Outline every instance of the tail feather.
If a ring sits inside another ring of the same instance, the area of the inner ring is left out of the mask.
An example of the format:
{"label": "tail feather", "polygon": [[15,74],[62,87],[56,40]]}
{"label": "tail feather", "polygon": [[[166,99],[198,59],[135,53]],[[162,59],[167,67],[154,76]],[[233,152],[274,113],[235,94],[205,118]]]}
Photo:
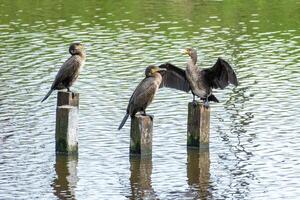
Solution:
{"label": "tail feather", "polygon": [[45,101],[51,94],[53,91],[53,89],[50,89],[48,93],[46,95],[42,100],[41,102]]}
{"label": "tail feather", "polygon": [[122,129],[122,128],[127,120],[129,116],[129,115],[127,112],[123,119],[118,128],[118,130]]}
{"label": "tail feather", "polygon": [[208,101],[213,101],[219,103],[219,100],[212,94],[208,97]]}

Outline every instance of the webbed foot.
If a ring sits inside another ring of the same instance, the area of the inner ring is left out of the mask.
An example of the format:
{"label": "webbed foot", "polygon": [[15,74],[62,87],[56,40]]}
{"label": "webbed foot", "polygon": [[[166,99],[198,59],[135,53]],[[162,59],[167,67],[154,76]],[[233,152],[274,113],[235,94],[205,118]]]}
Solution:
{"label": "webbed foot", "polygon": [[208,101],[204,101],[204,104],[203,104],[205,108],[209,108],[209,102]]}
{"label": "webbed foot", "polygon": [[193,107],[196,107],[197,106],[197,102],[198,101],[194,100],[192,102]]}
{"label": "webbed foot", "polygon": [[205,108],[209,108],[209,104],[208,97],[203,100],[203,105]]}
{"label": "webbed foot", "polygon": [[151,119],[152,121],[154,117],[154,115],[148,115]]}

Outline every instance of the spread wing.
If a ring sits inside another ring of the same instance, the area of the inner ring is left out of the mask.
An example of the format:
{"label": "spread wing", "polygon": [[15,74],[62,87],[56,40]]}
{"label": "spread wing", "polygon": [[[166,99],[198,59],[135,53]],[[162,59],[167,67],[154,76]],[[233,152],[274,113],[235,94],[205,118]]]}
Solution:
{"label": "spread wing", "polygon": [[201,72],[209,85],[214,88],[219,88],[223,89],[231,83],[232,84],[236,86],[238,85],[238,83],[236,75],[234,71],[228,62],[227,62],[221,58],[218,58],[217,62],[215,63],[213,67],[206,69],[202,70]]}
{"label": "spread wing", "polygon": [[59,70],[51,87],[51,89],[56,89],[59,85],[60,84],[65,81],[72,80],[77,74],[77,70],[79,69],[80,65],[80,63],[76,57],[77,56],[72,56],[63,64]]}
{"label": "spread wing", "polygon": [[162,74],[163,79],[162,80],[160,87],[167,87],[172,88],[183,91],[187,92],[190,90],[190,86],[188,81],[186,77],[185,70],[182,69],[170,63],[166,63],[161,65],[160,64],[159,68],[166,69]]}

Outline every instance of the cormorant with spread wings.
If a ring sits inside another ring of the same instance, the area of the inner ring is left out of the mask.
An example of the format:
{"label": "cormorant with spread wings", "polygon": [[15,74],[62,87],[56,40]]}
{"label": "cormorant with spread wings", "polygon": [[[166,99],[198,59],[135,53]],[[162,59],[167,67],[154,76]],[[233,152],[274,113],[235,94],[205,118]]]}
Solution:
{"label": "cormorant with spread wings", "polygon": [[200,99],[204,101],[204,105],[207,107],[209,106],[208,102],[210,101],[219,102],[217,98],[212,94],[212,88],[218,88],[223,89],[230,84],[237,86],[238,84],[237,78],[235,73],[231,66],[226,61],[219,57],[217,61],[211,68],[202,69],[197,66],[197,53],[195,49],[191,48],[184,49],[184,53],[189,55],[191,59],[187,62],[186,71],[169,63],[162,64],[159,67],[166,70],[163,77],[160,87],[166,87],[173,88],[187,92],[191,91],[193,95],[193,102],[195,102],[195,96],[199,97]]}

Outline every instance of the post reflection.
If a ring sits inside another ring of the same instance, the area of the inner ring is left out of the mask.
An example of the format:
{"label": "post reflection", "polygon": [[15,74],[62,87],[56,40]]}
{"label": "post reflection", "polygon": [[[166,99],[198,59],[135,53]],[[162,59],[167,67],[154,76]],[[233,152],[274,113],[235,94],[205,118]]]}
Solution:
{"label": "post reflection", "polygon": [[53,192],[55,196],[62,200],[69,199],[76,199],[75,196],[75,190],[78,180],[77,174],[78,156],[74,156],[56,155],[56,162],[54,166],[55,167],[56,175],[57,175],[55,179],[53,180],[52,184]]}
{"label": "post reflection", "polygon": [[138,199],[157,199],[155,192],[152,187],[151,183],[152,167],[152,158],[150,157],[148,158],[130,157],[130,169],[131,173],[130,180],[131,192],[131,196],[128,198],[133,200]]}
{"label": "post reflection", "polygon": [[211,199],[212,195],[210,191],[210,164],[209,149],[205,150],[191,149],[187,148],[187,174],[188,184],[190,189],[190,193],[194,195],[197,195],[193,198],[195,199]]}

